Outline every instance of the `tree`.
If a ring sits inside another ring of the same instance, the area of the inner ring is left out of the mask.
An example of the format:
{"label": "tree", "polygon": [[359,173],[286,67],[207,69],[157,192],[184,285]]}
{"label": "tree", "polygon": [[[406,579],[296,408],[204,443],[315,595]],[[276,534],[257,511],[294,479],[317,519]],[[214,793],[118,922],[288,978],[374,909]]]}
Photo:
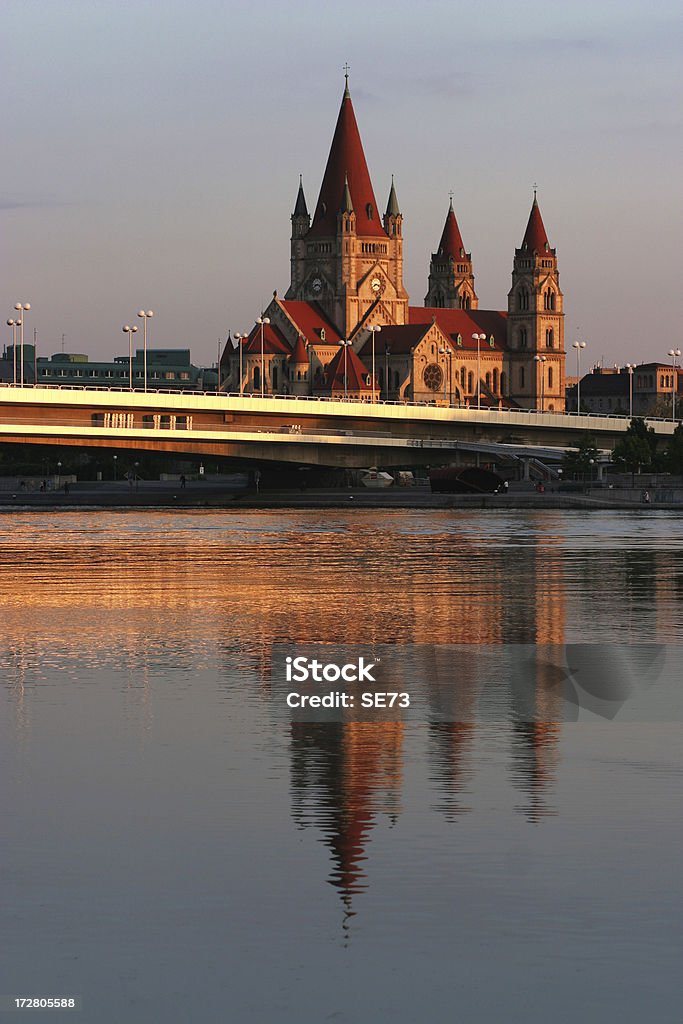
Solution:
{"label": "tree", "polygon": [[565,478],[570,475],[584,479],[597,460],[598,452],[594,438],[591,434],[586,434],[580,439],[577,451],[566,451],[562,464]]}
{"label": "tree", "polygon": [[664,454],[664,459],[665,465],[668,471],[675,474],[683,475],[683,423],[679,423],[676,428],[672,436],[669,444]]}
{"label": "tree", "polygon": [[632,472],[632,481],[636,472],[640,473],[642,469],[656,469],[657,455],[657,439],[654,429],[648,427],[642,418],[633,418],[625,434],[617,443],[613,451],[613,462]]}

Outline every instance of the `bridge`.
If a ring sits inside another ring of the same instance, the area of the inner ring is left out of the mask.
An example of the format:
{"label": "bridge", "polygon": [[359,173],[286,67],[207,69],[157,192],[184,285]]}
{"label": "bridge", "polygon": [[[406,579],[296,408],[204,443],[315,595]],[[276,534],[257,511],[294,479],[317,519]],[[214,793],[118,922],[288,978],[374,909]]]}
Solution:
{"label": "bridge", "polygon": [[[431,465],[456,460],[458,451],[478,452],[499,458],[557,460],[589,433],[600,451],[608,453],[630,425],[629,417],[556,413],[492,408],[458,408],[434,405],[284,396],[264,397],[238,394],[149,392],[41,385],[0,385],[0,441],[13,443],[141,450],[263,461],[352,468],[371,466]],[[666,441],[677,424],[655,418],[646,422]]]}

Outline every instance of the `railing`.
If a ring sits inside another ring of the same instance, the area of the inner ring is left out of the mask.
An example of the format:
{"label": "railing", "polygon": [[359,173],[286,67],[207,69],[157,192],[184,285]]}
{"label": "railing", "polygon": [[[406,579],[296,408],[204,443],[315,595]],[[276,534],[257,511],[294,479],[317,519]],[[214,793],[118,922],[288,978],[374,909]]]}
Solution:
{"label": "railing", "polygon": [[[609,414],[590,412],[566,411],[562,412],[534,409],[468,406],[403,400],[378,399],[374,402],[344,396],[334,397],[285,394],[263,395],[259,393],[212,391],[164,388],[143,390],[100,385],[56,384],[37,383],[33,384],[24,384],[9,382],[0,382],[0,387],[23,390],[92,391],[123,395],[127,394],[163,396],[167,395],[196,396],[231,399],[246,399],[264,401],[287,401],[319,403],[349,404],[364,409],[371,409],[375,406],[402,408],[433,408],[438,410],[463,412],[475,417],[483,413],[490,413],[508,417],[533,415],[539,417],[577,417],[597,420],[618,419],[626,421],[636,418],[628,414],[614,412]],[[644,416],[640,417],[648,423],[682,423],[683,418]]]}

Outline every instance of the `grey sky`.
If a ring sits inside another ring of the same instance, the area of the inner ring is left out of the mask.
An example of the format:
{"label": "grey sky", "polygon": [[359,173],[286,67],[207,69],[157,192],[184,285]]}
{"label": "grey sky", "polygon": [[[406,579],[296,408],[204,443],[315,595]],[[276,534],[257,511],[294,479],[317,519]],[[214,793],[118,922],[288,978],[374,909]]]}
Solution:
{"label": "grey sky", "polygon": [[140,307],[153,308],[152,345],[191,346],[196,361],[214,361],[219,336],[249,327],[275,288],[282,295],[288,286],[290,214],[301,172],[310,210],[315,203],[343,88],[342,64],[350,62],[353,100],[378,201],[383,207],[393,172],[404,217],[406,283],[414,305],[424,302],[429,254],[438,242],[451,188],[464,241],[472,253],[481,306],[505,309],[514,247],[521,242],[535,182],[551,244],[557,246],[567,313],[567,345],[580,333],[588,342],[586,364],[604,355],[607,361],[662,357],[673,342],[681,344],[682,143],[683,15],[673,0],[557,3],[373,2],[220,2],[205,0],[3,0],[1,232],[1,297],[8,311],[18,299],[34,305],[26,326],[38,328],[40,353],[58,352],[64,332],[67,349],[104,357],[126,348],[120,328]]}

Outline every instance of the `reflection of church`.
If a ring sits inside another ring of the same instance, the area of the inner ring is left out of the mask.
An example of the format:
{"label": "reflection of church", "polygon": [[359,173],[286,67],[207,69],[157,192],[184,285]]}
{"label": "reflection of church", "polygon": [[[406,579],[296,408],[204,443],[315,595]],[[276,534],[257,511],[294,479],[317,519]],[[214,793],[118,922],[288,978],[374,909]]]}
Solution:
{"label": "reflection of church", "polygon": [[291,220],[291,284],[283,300],[276,293],[261,319],[235,349],[230,341],[222,358],[224,389],[249,393],[345,396],[370,400],[374,388],[377,397],[458,405],[476,404],[478,394],[482,405],[507,405],[554,410],[564,409],[565,369],[563,303],[555,250],[550,245],[535,196],[522,245],[515,251],[507,311],[479,310],[471,254],[466,250],[451,203],[437,250],[431,257],[425,306],[411,306],[403,281],[403,218],[392,180],[385,213],[381,217],[368,170],[347,82],[316,207],[310,218],[301,182]]}

